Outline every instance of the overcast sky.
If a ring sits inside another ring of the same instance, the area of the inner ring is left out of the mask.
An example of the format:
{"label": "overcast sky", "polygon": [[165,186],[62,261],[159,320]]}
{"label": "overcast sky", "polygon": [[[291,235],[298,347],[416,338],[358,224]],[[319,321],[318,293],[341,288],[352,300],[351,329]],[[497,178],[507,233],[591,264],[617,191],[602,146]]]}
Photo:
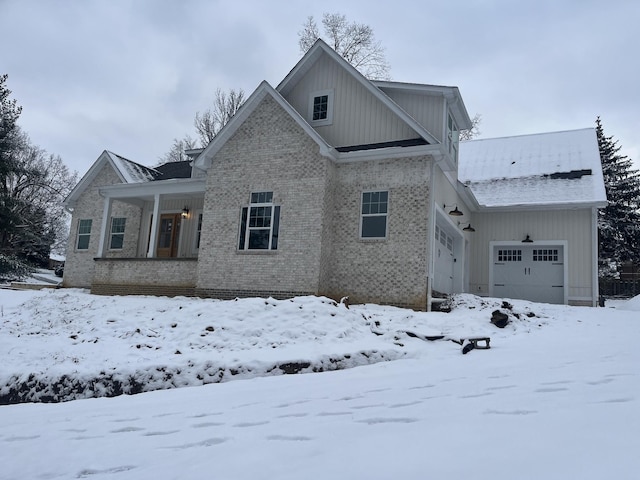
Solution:
{"label": "overcast sky", "polygon": [[384,47],[394,81],[458,86],[470,115],[482,114],[481,137],[495,137],[592,127],[600,114],[607,135],[613,135],[640,168],[640,58],[638,36],[640,2],[636,0],[461,0],[325,1],[255,0],[94,0],[0,0],[0,72],[9,74],[8,85],[23,110],[19,123],[35,144],[61,157],[67,165],[83,175],[105,148],[144,165],[156,165],[175,139],[194,133],[193,115],[210,107],[215,89],[243,88],[247,96],[265,79],[275,88],[299,59],[298,33],[309,14],[320,22],[323,12],[339,12],[356,21],[369,24]]}

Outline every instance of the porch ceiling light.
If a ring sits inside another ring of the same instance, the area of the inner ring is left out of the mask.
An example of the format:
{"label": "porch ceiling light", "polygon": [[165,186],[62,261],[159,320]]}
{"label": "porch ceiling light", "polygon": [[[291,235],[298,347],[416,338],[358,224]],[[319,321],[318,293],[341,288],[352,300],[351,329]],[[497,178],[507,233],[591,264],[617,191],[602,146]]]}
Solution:
{"label": "porch ceiling light", "polygon": [[476,230],[472,227],[470,223],[462,229],[462,230],[466,232],[475,232]]}
{"label": "porch ceiling light", "polygon": [[186,205],[182,210],[182,214],[181,212],[182,218],[187,218],[189,214],[189,209]]}
{"label": "porch ceiling light", "polygon": [[[458,209],[457,204],[454,204],[455,207],[454,210],[449,211],[448,214],[451,216],[461,216],[465,215]],[[444,205],[445,210],[446,209],[448,205]]]}
{"label": "porch ceiling light", "polygon": [[533,241],[530,237],[529,234],[527,234],[525,239],[522,240],[522,243],[533,243]]}

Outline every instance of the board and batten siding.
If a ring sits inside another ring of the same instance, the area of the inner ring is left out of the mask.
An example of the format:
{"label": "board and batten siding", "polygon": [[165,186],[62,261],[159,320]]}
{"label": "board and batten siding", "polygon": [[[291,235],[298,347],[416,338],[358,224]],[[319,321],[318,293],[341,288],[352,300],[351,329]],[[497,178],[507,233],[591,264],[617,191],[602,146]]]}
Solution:
{"label": "board and batten siding", "polygon": [[360,83],[347,71],[326,54],[311,67],[305,76],[285,98],[309,123],[309,97],[315,92],[333,89],[333,121],[331,125],[314,127],[329,144],[336,147],[358,145],[417,138],[418,134],[410,128],[394,113]]}
{"label": "board and batten siding", "polygon": [[528,234],[533,241],[553,241],[567,240],[565,259],[568,263],[568,303],[583,304],[593,302],[593,242],[591,209],[575,209],[573,210],[562,210],[480,213],[472,214],[472,224],[476,230],[471,238],[471,255],[469,292],[478,295],[490,295],[489,280],[489,250],[491,241],[512,241],[519,244]]}
{"label": "board and batten siding", "polygon": [[444,114],[445,108],[445,100],[443,96],[429,95],[421,95],[387,89],[386,88],[385,93],[435,137],[440,141],[444,143],[444,132],[445,118]]}

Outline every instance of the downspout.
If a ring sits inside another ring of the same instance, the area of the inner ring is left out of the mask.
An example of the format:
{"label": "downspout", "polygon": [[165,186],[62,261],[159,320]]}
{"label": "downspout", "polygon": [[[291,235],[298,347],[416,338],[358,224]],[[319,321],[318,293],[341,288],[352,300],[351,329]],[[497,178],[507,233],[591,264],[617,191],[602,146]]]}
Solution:
{"label": "downspout", "polygon": [[596,207],[592,207],[592,281],[592,306],[595,307],[599,305],[599,289],[598,266],[598,222],[597,224],[598,216],[598,210]]}
{"label": "downspout", "polygon": [[436,160],[432,157],[430,168],[429,189],[429,198],[428,207],[429,211],[428,224],[429,226],[427,235],[427,257],[428,261],[427,274],[427,280],[426,284],[427,290],[427,306],[426,311],[431,311],[432,307],[432,287],[433,279],[434,257],[434,237],[433,233],[435,226],[435,168]]}

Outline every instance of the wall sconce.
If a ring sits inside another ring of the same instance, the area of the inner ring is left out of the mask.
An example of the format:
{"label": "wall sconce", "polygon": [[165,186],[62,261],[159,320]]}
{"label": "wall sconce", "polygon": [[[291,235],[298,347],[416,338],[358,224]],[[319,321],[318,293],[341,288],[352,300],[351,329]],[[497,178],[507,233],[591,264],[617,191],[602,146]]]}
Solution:
{"label": "wall sconce", "polygon": [[186,219],[187,218],[189,214],[189,210],[187,206],[185,206],[182,210],[181,216]]}
{"label": "wall sconce", "polygon": [[[454,204],[455,207],[454,210],[449,211],[448,214],[451,216],[463,216],[464,214],[457,208],[457,204]],[[448,208],[447,207],[446,203],[444,206],[444,209]],[[449,206],[451,206],[450,204]]]}
{"label": "wall sconce", "polygon": [[476,230],[472,227],[470,223],[463,228],[462,229],[463,231],[468,232],[475,232]]}
{"label": "wall sconce", "polygon": [[525,239],[522,240],[522,243],[533,243],[533,241],[530,237],[529,234],[527,234]]}

